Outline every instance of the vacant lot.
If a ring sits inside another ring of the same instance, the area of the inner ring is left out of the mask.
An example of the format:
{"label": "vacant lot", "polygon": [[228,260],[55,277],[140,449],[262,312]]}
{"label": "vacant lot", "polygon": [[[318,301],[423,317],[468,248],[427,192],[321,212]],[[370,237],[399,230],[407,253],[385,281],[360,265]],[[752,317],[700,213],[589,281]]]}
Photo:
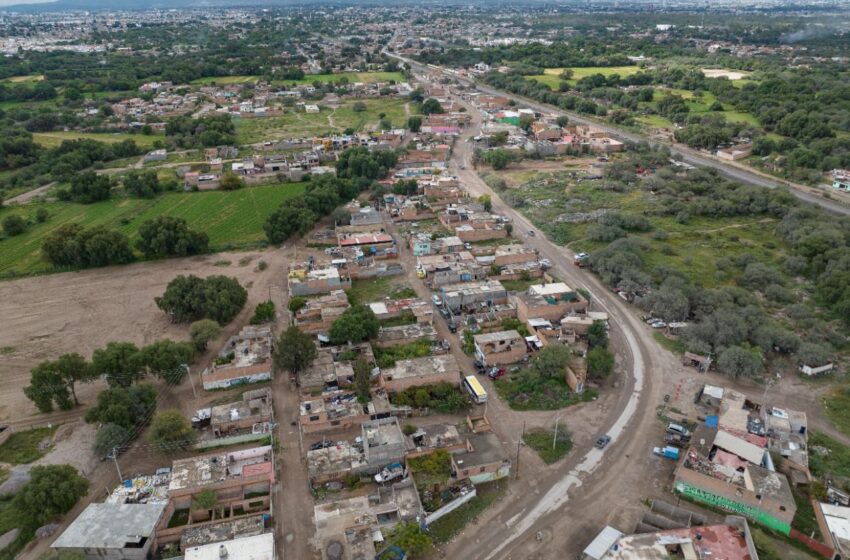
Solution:
{"label": "vacant lot", "polygon": [[[565,80],[572,85],[576,84],[578,80],[596,74],[601,74],[607,77],[614,74],[624,77],[632,75],[642,70],[639,66],[618,66],[616,67],[574,67],[570,68],[573,72],[571,80]],[[546,68],[543,75],[534,75],[526,76],[526,79],[534,80],[546,85],[551,89],[556,90],[560,82],[564,81],[558,76],[563,72],[564,68]]]}
{"label": "vacant lot", "polygon": [[[194,274],[203,277],[218,273],[234,277],[249,290],[249,298],[242,313],[226,329],[219,342],[211,344],[211,352],[226,337],[247,320],[255,305],[271,296],[279,306],[284,305],[280,298],[286,283],[281,274],[288,262],[283,250],[268,249],[249,253],[225,253],[200,257],[167,260],[0,282],[0,317],[5,328],[0,328],[0,345],[3,362],[0,390],[0,420],[41,424],[47,421],[23,395],[20,389],[29,383],[29,370],[43,360],[54,359],[64,353],[77,352],[88,358],[93,351],[111,341],[129,341],[141,346],[164,338],[183,340],[188,339],[188,326],[171,323],[166,315],[155,306],[154,297],[161,295],[169,281],[179,274]],[[90,405],[101,386],[96,383],[82,386],[77,391],[83,405]],[[262,258],[269,266],[263,271],[258,271],[257,264]],[[65,413],[56,413],[63,421],[69,419]],[[83,407],[71,414],[81,414]]]}
{"label": "vacant lot", "polygon": [[[243,247],[255,246],[264,242],[265,237],[262,227],[265,220],[282,202],[304,192],[304,185],[296,183],[247,188],[228,192],[220,191],[189,193],[168,193],[153,199],[119,198],[88,205],[59,202],[36,204],[0,209],[0,220],[11,214],[23,215],[33,222],[23,234],[0,240],[0,275],[29,274],[50,271],[50,265],[41,258],[40,249],[44,238],[61,225],[75,223],[88,227],[101,225],[121,230],[133,238],[140,225],[145,221],[164,215],[184,218],[190,227],[208,233],[213,250],[226,250]],[[45,223],[35,224],[34,216],[38,208],[46,208],[51,215]]]}
{"label": "vacant lot", "polygon": [[17,84],[34,84],[44,80],[44,75],[28,75],[24,76],[15,76],[7,78],[0,80],[0,82],[6,83]]}
{"label": "vacant lot", "polygon": [[[349,102],[335,109],[323,106],[319,102],[320,113],[307,113],[301,109],[288,109],[284,116],[235,120],[238,142],[244,144],[291,138],[301,138],[332,134],[340,134],[348,128],[358,131],[365,129],[373,129],[377,127],[382,114],[395,126],[404,126],[406,120],[405,101],[397,98],[367,99]],[[366,108],[361,111],[354,111],[354,103],[362,103]]]}
{"label": "vacant lot", "polygon": [[349,83],[367,83],[388,82],[392,81],[397,82],[405,82],[404,76],[399,72],[342,72],[344,73],[308,75],[303,79],[299,80],[283,80],[277,81],[274,83],[287,84],[294,84],[298,85],[311,84],[315,82],[326,83],[336,83],[340,81],[344,78]]}
{"label": "vacant lot", "polygon": [[150,135],[117,133],[113,134],[107,133],[87,133],[70,131],[68,132],[55,132],[33,133],[33,141],[39,144],[46,148],[52,148],[60,145],[63,141],[68,140],[88,139],[108,143],[116,143],[128,140],[132,140],[139,146],[143,148],[151,148],[156,140],[164,141],[164,135]]}

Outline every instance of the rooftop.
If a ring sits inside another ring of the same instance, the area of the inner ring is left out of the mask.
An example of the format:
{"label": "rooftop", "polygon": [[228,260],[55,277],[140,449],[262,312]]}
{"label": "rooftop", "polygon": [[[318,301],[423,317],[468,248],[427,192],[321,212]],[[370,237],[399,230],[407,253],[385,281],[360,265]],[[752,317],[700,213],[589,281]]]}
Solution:
{"label": "rooftop", "polygon": [[532,285],[528,287],[528,293],[532,295],[547,296],[555,296],[573,292],[573,290],[563,282],[552,282],[554,283]]}
{"label": "rooftop", "polygon": [[244,537],[229,541],[193,547],[184,550],[184,560],[220,560],[224,559],[231,560],[275,560],[274,533],[265,533],[259,535]]}
{"label": "rooftop", "polygon": [[441,292],[447,297],[456,297],[462,294],[467,294],[491,292],[501,292],[505,291],[504,286],[498,280],[487,280],[483,281],[478,281],[452,284],[441,287]]}
{"label": "rooftop", "polygon": [[272,412],[271,391],[268,387],[256,390],[245,392],[242,396],[242,400],[237,402],[211,407],[211,422],[213,425],[236,421],[248,418],[260,418],[269,417]]}
{"label": "rooftop", "polygon": [[473,337],[475,344],[482,344],[493,343],[503,341],[515,341],[513,340],[521,341],[523,340],[522,336],[515,330],[508,330],[504,331],[500,331],[476,335]]}
{"label": "rooftop", "polygon": [[210,525],[190,526],[185,529],[181,538],[181,550],[185,550],[189,547],[199,546],[231,540],[238,538],[262,534],[265,530],[264,516],[261,514],[222,521]]}
{"label": "rooftop", "polygon": [[437,424],[420,427],[409,437],[413,443],[417,448],[436,449],[454,446],[464,443],[464,439],[461,436],[457,427],[452,424]]}
{"label": "rooftop", "polygon": [[363,407],[352,394],[341,394],[326,398],[320,397],[321,398],[303,400],[300,405],[300,412],[301,416],[310,416],[322,413],[326,413],[329,421],[352,416],[357,416],[364,413]]}
{"label": "rooftop", "polygon": [[452,354],[443,354],[445,355],[430,356],[405,360],[398,360],[393,367],[384,369],[381,373],[384,379],[400,379],[414,377],[424,377],[434,375],[452,374],[459,375],[460,369],[455,358]]}
{"label": "rooftop", "polygon": [[710,558],[714,560],[754,560],[740,528],[725,524],[713,525],[669,530],[652,533],[629,535],[619,539],[616,549],[604,556],[605,560],[669,560],[680,558],[687,559]]}
{"label": "rooftop", "polygon": [[462,454],[454,455],[454,460],[459,468],[468,468],[502,462],[510,463],[509,456],[505,451],[497,435],[492,432],[484,432],[482,433],[471,433],[466,435],[472,451]]}
{"label": "rooftop", "polygon": [[208,455],[174,461],[169,491],[188,489],[219,483],[227,480],[266,474],[272,477],[271,446],[262,446],[254,448],[217,454]]}
{"label": "rooftop", "polygon": [[315,450],[308,450],[306,455],[308,474],[310,478],[321,478],[327,476],[333,476],[339,473],[358,469],[367,465],[363,450],[347,441],[341,441],[329,447]]}
{"label": "rooftop", "polygon": [[52,544],[52,548],[86,548],[109,549],[140,548],[151,536],[167,504],[159,501],[159,503],[138,504],[94,503],[88,505],[83,511]]}

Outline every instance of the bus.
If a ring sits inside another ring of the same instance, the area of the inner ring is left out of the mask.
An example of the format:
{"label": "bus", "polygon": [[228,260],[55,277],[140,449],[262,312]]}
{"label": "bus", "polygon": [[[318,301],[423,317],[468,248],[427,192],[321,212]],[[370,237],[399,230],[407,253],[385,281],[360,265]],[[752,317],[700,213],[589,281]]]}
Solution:
{"label": "bus", "polygon": [[463,385],[472,397],[473,401],[478,404],[482,404],[487,402],[487,394],[483,387],[477,378],[473,376],[467,376],[464,380]]}

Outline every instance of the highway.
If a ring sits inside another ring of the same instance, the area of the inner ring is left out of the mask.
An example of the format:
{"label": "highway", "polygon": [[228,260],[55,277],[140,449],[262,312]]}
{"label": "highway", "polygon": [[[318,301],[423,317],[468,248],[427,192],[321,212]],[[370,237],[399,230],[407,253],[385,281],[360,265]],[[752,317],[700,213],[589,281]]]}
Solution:
{"label": "highway", "polygon": [[640,134],[624,130],[615,126],[549,105],[541,103],[526,97],[490,87],[460,76],[450,70],[432,65],[424,65],[416,61],[384,50],[386,55],[397,59],[420,71],[437,70],[449,77],[471,86],[484,93],[506,97],[540,112],[566,116],[574,123],[591,125],[606,132],[616,139],[631,142],[646,142],[654,146],[666,146],[684,162],[695,166],[713,168],[728,178],[745,183],[767,188],[786,187],[789,192],[802,201],[814,204],[832,213],[842,215],[850,215],[850,207],[838,201],[825,198],[815,189],[775,179],[732,162],[727,162],[699,152],[683,145],[661,142]]}

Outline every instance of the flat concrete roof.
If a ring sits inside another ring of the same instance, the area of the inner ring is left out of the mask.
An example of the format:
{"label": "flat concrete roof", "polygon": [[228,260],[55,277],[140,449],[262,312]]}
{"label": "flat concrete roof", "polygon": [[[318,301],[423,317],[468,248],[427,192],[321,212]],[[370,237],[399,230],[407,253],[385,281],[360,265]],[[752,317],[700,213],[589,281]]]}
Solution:
{"label": "flat concrete roof", "polygon": [[431,356],[406,360],[398,360],[395,366],[383,370],[382,373],[385,379],[399,379],[415,377],[425,377],[435,375],[442,375],[446,373],[459,375],[460,369],[454,356],[450,354]]}
{"label": "flat concrete roof", "polygon": [[183,552],[185,560],[220,560],[224,558],[228,560],[275,560],[274,534],[270,532],[259,535],[239,538],[233,540],[189,548]]}
{"label": "flat concrete roof", "polygon": [[52,548],[81,548],[122,549],[131,543],[135,548],[142,538],[150,538],[166,506],[164,502],[158,503],[138,504],[94,503],[89,505],[52,544]]}
{"label": "flat concrete roof", "polygon": [[513,340],[522,340],[522,338],[516,330],[507,330],[505,331],[500,331],[476,335],[473,337],[475,344],[484,344],[494,342]]}

